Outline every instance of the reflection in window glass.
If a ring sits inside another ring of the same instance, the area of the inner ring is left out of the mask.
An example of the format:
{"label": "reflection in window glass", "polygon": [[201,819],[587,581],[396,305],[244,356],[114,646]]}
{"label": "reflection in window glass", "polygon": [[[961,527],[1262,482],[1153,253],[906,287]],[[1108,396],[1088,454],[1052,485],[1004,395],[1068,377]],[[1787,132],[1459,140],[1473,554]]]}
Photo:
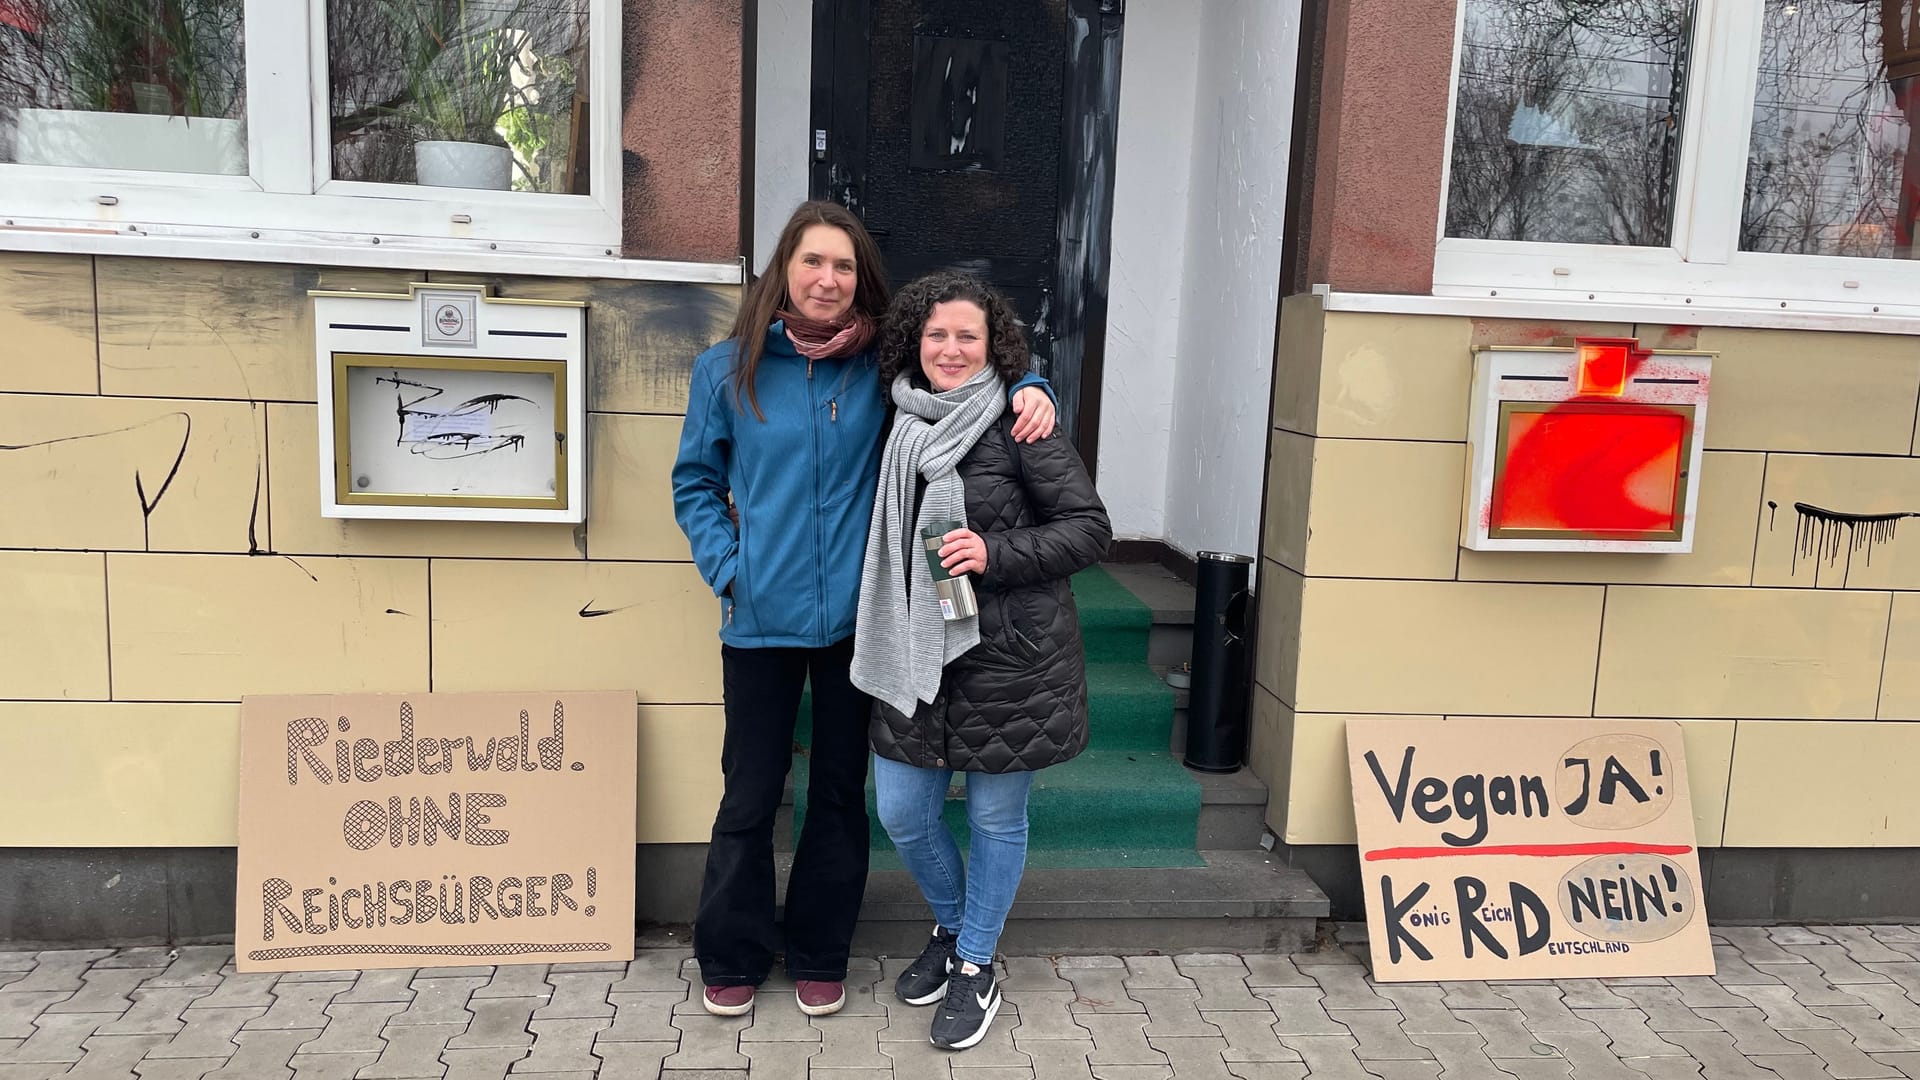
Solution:
{"label": "reflection in window glass", "polygon": [[333,177],[345,180],[588,194],[588,0],[328,0],[328,61]]}
{"label": "reflection in window glass", "polygon": [[1920,0],[1767,0],[1741,231],[1741,249],[1762,252],[1910,259],[1916,256],[1915,230],[1920,214]]}
{"label": "reflection in window glass", "polygon": [[243,0],[0,0],[0,161],[27,164],[197,173],[246,174]]}
{"label": "reflection in window glass", "polygon": [[1669,243],[1693,5],[1689,0],[1466,0],[1451,157],[1446,232],[1451,237],[1663,247]]}

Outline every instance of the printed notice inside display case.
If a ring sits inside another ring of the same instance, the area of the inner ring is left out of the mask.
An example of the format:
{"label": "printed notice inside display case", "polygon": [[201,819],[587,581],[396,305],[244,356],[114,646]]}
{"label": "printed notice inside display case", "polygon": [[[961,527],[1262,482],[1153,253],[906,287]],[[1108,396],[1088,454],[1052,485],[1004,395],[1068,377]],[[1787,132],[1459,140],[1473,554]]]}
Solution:
{"label": "printed notice inside display case", "polygon": [[583,451],[574,435],[583,430],[584,304],[489,297],[483,286],[414,285],[409,295],[320,292],[314,293],[319,399],[325,421],[320,426],[322,513],[334,517],[574,522],[585,520]]}

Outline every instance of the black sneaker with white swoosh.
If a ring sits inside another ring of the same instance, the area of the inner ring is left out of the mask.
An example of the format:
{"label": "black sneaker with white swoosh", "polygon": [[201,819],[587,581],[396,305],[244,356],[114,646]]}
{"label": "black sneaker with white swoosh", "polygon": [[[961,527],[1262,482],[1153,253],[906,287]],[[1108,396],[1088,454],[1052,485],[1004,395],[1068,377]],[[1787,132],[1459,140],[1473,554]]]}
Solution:
{"label": "black sneaker with white swoosh", "polygon": [[937,926],[928,944],[920,955],[896,980],[896,996],[906,1004],[916,1006],[932,1004],[943,999],[946,991],[949,972],[960,963],[955,954],[957,935]]}
{"label": "black sneaker with white swoosh", "polygon": [[949,973],[946,996],[931,1022],[930,1042],[937,1047],[962,1051],[982,1041],[1003,1000],[990,963],[969,974],[959,965]]}

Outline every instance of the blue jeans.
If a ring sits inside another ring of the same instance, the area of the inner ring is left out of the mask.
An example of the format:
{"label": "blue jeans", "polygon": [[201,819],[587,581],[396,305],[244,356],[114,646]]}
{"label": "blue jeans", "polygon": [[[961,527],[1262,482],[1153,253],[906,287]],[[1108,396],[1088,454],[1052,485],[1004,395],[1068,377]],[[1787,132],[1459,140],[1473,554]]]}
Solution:
{"label": "blue jeans", "polygon": [[940,817],[953,770],[917,768],[875,755],[874,768],[878,816],[941,926],[958,934],[957,953],[962,959],[981,965],[990,963],[1024,871],[1028,833],[1027,802],[1034,774],[1029,771],[996,774],[966,772],[966,803],[972,840],[965,867],[956,842]]}

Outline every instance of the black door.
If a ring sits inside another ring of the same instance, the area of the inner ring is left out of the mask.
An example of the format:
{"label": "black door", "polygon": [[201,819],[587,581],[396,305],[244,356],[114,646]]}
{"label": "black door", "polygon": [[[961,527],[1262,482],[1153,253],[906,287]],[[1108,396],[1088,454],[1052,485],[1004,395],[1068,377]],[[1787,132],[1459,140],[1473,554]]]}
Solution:
{"label": "black door", "polygon": [[1107,233],[1120,41],[1120,0],[815,0],[812,194],[842,203],[860,215],[880,247],[896,286],[935,269],[958,268],[981,275],[1006,293],[1027,325],[1037,368],[1056,384],[1064,424],[1091,467],[1094,460],[1100,351],[1104,341]]}

